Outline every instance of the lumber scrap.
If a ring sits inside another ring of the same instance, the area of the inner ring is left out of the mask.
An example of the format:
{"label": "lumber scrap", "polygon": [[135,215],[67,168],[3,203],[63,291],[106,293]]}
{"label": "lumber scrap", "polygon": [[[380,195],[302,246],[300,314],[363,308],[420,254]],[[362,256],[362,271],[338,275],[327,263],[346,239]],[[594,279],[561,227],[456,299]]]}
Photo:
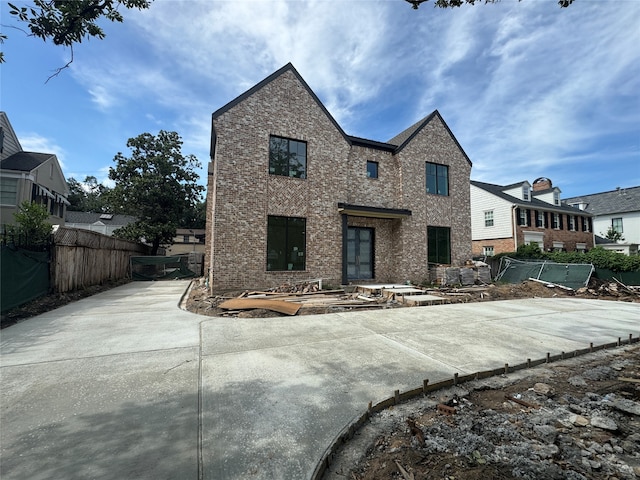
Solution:
{"label": "lumber scrap", "polygon": [[261,308],[289,315],[296,315],[301,307],[301,305],[296,303],[279,300],[266,299],[262,298],[236,298],[225,301],[218,306],[218,307],[226,310],[248,310]]}

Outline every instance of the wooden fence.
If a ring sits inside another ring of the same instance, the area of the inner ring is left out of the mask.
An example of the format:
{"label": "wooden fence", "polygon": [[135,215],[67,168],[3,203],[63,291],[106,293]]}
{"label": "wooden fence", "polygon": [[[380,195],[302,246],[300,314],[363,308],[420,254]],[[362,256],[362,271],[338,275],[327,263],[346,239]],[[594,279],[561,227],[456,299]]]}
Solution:
{"label": "wooden fence", "polygon": [[91,231],[64,227],[59,227],[54,235],[54,244],[51,263],[51,287],[55,293],[62,293],[129,277],[129,262],[132,255],[148,255],[147,247],[136,243],[112,237]]}

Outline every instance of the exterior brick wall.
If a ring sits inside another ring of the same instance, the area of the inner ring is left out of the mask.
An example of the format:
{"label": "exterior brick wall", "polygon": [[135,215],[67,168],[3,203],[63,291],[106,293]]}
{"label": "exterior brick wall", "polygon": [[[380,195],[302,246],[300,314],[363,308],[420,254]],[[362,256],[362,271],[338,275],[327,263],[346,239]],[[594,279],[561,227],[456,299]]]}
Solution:
{"label": "exterior brick wall", "polygon": [[[347,225],[373,228],[375,233],[375,277],[371,281],[382,282],[419,281],[428,276],[427,226],[447,226],[451,228],[452,263],[461,264],[471,257],[471,240],[469,190],[470,163],[437,113],[404,148],[395,153],[391,145],[363,146],[356,142],[352,144],[292,68],[286,68],[212,116],[215,146],[209,167],[206,262],[211,289],[257,288],[321,278],[328,284],[339,285],[342,279],[342,216],[337,203],[398,210],[409,209],[413,214],[406,218],[374,218],[370,216],[348,216]],[[306,269],[302,271],[266,271],[267,219],[269,215],[306,218]],[[307,170],[305,179],[270,175],[268,166],[270,134],[307,142]],[[449,196],[426,194],[426,161],[449,165]],[[367,160],[378,162],[378,179],[367,178],[366,165]]]}

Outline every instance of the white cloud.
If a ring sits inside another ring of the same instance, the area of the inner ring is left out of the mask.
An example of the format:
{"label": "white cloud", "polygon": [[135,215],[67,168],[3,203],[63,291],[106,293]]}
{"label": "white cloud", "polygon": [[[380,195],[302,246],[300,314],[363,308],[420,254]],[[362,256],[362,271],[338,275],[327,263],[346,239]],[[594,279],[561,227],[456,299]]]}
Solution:
{"label": "white cloud", "polygon": [[30,133],[17,133],[21,145],[24,151],[30,152],[47,153],[55,154],[63,171],[64,169],[64,160],[67,152],[54,140],[47,138],[36,133],[28,132]]}

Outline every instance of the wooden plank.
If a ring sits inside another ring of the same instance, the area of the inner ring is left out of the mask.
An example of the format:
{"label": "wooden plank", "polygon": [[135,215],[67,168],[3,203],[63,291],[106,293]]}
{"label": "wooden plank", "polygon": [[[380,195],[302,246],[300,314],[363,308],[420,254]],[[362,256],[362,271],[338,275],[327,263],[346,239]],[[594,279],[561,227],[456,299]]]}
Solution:
{"label": "wooden plank", "polygon": [[245,310],[261,308],[289,315],[296,315],[301,306],[300,304],[278,300],[274,300],[255,298],[257,299],[241,298],[235,298],[224,302],[219,305],[219,308],[233,310]]}

